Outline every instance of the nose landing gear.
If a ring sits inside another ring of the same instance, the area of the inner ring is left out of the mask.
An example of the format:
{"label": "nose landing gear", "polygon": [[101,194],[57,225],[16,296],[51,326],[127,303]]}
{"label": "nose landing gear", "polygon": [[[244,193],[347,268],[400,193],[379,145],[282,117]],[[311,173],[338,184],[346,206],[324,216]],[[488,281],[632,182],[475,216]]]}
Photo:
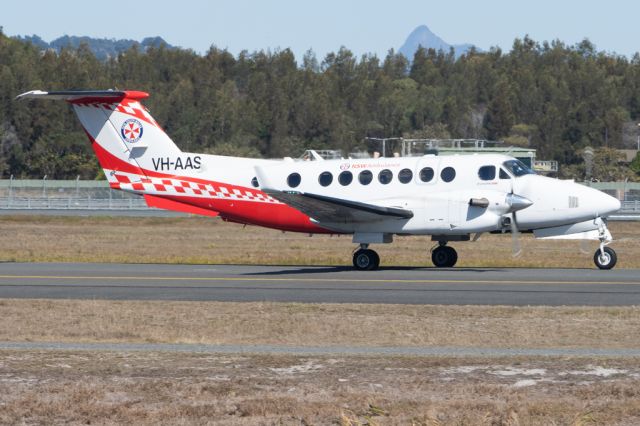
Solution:
{"label": "nose landing gear", "polygon": [[617,262],[617,257],[616,252],[612,249],[608,247],[604,247],[597,249],[594,255],[594,262],[599,269],[603,269],[605,270],[613,268]]}
{"label": "nose landing gear", "polygon": [[606,270],[611,269],[617,264],[617,256],[615,251],[611,248],[605,246],[612,241],[612,237],[603,219],[597,218],[599,219],[598,228],[600,244],[594,255],[594,263],[599,269]]}

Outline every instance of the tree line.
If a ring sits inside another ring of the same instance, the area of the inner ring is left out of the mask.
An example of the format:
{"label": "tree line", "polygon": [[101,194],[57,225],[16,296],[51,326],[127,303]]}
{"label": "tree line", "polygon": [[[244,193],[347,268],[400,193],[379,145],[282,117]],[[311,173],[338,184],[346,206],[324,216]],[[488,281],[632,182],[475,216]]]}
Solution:
{"label": "tree line", "polygon": [[[582,178],[582,151],[587,145],[616,160],[613,148],[621,148],[630,123],[640,121],[640,54],[631,58],[598,51],[587,39],[572,47],[559,41],[539,43],[527,37],[515,40],[509,52],[494,48],[487,52],[471,51],[456,59],[453,53],[420,48],[411,61],[391,49],[383,59],[369,54],[357,57],[345,47],[319,60],[311,50],[298,60],[290,50],[242,52],[236,56],[213,46],[203,56],[187,49],[149,48],[145,54],[134,48],[104,62],[97,59],[87,46],[42,52],[30,43],[9,38],[0,32],[0,177],[63,178],[98,178],[101,172],[85,136],[70,108],[48,102],[14,102],[15,95],[28,90],[99,89],[111,88],[148,91],[152,95],[145,103],[153,115],[183,151],[250,156],[275,157],[299,155],[305,149],[342,149],[344,153],[366,148],[365,137],[446,138],[484,138],[537,149],[538,158],[559,160],[566,175]],[[616,179],[637,177],[632,168],[618,166],[611,172]]]}

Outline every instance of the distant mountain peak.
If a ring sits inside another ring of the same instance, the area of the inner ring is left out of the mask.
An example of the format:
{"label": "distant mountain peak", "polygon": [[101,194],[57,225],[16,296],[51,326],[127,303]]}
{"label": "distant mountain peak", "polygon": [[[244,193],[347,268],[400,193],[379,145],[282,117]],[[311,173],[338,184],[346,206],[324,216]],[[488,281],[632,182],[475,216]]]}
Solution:
{"label": "distant mountain peak", "polygon": [[106,60],[128,50],[134,46],[138,46],[141,52],[146,52],[150,47],[157,48],[164,46],[170,49],[174,48],[159,36],[144,38],[141,42],[130,39],[118,39],[96,38],[85,36],[74,36],[64,35],[48,43],[36,35],[30,36],[16,36],[15,38],[21,41],[29,42],[40,49],[45,50],[51,49],[60,52],[60,50],[67,47],[78,48],[81,44],[86,43],[98,60]]}
{"label": "distant mountain peak", "polygon": [[447,54],[452,47],[454,49],[454,53],[456,58],[464,54],[469,50],[474,47],[472,44],[466,44],[452,45],[446,42],[430,30],[427,25],[420,25],[411,32],[404,44],[400,47],[399,52],[412,61],[415,53],[418,49],[421,46],[426,49],[432,48],[436,50],[442,50]]}

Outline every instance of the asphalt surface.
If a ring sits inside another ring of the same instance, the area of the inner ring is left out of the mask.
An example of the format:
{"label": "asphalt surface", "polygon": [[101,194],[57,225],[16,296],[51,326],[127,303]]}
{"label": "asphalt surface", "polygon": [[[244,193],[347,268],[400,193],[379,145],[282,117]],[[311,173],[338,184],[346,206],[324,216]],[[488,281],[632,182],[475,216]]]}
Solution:
{"label": "asphalt surface", "polygon": [[373,272],[362,272],[340,267],[215,265],[100,264],[74,263],[0,263],[0,298],[104,299],[125,300],[246,301],[270,301],[316,303],[367,303],[493,305],[586,305],[597,306],[640,305],[640,270],[623,269],[605,271],[586,269],[457,268],[449,269],[423,268],[388,268]]}

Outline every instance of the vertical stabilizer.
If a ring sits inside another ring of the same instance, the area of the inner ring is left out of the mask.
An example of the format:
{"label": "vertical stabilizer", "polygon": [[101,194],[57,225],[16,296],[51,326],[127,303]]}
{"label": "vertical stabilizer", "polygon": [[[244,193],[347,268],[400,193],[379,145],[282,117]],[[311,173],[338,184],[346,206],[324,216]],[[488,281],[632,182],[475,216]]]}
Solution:
{"label": "vertical stabilizer", "polygon": [[181,151],[161,128],[141,103],[141,100],[148,97],[148,93],[135,91],[74,91],[54,92],[32,91],[21,95],[17,98],[40,98],[64,100],[71,104],[92,143],[93,148],[111,186],[118,186],[122,182],[135,182],[147,177],[148,171],[154,170],[154,163],[160,159],[178,157]]}

